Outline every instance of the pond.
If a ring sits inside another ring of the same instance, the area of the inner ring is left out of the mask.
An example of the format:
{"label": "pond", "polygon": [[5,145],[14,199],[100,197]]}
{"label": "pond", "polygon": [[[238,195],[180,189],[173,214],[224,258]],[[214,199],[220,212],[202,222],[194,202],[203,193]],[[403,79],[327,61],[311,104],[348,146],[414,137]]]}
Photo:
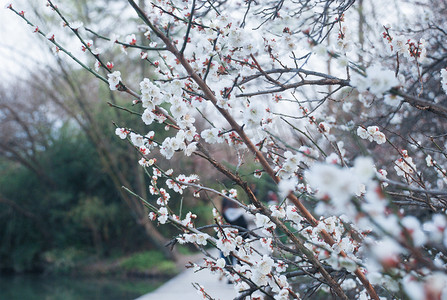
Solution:
{"label": "pond", "polygon": [[27,299],[40,300],[54,300],[58,299],[71,300],[78,299],[101,300],[117,300],[134,299],[144,294],[152,291],[162,284],[163,280],[145,279],[139,279],[93,278],[77,278],[61,276],[56,277],[31,275],[18,275],[14,276],[0,276],[0,299],[17,300]]}

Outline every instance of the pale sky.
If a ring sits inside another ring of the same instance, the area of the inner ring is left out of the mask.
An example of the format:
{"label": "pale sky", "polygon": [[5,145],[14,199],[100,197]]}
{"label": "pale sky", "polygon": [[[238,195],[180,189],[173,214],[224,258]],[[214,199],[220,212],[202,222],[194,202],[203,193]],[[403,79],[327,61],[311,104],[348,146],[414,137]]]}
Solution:
{"label": "pale sky", "polygon": [[[20,77],[33,67],[34,64],[47,60],[41,49],[42,45],[41,41],[39,42],[38,38],[32,31],[31,27],[28,25],[12,11],[4,8],[5,1],[2,1],[2,5],[0,8],[0,78],[3,82],[9,82],[18,76]],[[20,8],[19,3],[15,7]],[[39,40],[43,40],[41,36]]]}
{"label": "pale sky", "polygon": [[31,29],[28,25],[10,10],[3,8],[5,1],[2,1],[2,6],[0,10],[0,79],[4,82],[8,82],[13,78],[22,74],[28,69],[32,68],[33,64],[43,59],[42,55],[42,51],[39,50],[39,45],[33,36]]}

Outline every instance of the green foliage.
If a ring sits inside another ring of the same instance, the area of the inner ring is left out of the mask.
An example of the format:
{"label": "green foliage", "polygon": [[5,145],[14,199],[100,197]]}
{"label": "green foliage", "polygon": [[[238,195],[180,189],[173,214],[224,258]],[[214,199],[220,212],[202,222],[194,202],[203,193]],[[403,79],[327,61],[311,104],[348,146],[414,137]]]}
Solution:
{"label": "green foliage", "polygon": [[176,248],[179,253],[183,255],[190,255],[196,252],[197,252],[197,250],[195,251],[191,250],[191,248],[187,245],[177,245]]}
{"label": "green foliage", "polygon": [[75,126],[64,124],[53,135],[47,148],[37,153],[40,171],[48,176],[53,183],[45,183],[35,172],[9,160],[0,160],[0,196],[13,202],[13,206],[0,201],[0,270],[11,270],[17,272],[40,269],[43,264],[54,263],[54,268],[64,270],[71,267],[73,263],[69,248],[101,254],[115,247],[131,250],[136,243],[140,243],[144,236],[135,224],[125,205],[114,188],[112,183],[101,167],[99,158],[94,146],[83,132]]}
{"label": "green foliage", "polygon": [[177,271],[175,264],[171,261],[165,259],[163,254],[158,251],[146,251],[144,252],[136,253],[129,257],[123,260],[120,264],[121,267],[128,271],[138,271],[142,272],[150,270],[152,271],[156,270],[161,273],[174,275]]}
{"label": "green foliage", "polygon": [[42,254],[42,256],[46,263],[50,265],[49,269],[47,271],[58,274],[62,274],[71,272],[75,267],[76,269],[77,264],[88,256],[88,253],[73,247],[71,247],[64,249],[54,249],[46,252]]}

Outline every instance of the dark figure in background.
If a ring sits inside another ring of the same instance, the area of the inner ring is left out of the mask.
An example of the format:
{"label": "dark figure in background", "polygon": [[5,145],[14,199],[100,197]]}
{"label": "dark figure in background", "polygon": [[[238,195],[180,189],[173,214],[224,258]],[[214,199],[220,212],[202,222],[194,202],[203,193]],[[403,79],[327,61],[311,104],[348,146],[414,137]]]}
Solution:
{"label": "dark figure in background", "polygon": [[[237,205],[236,203],[226,198],[224,198],[222,202],[222,215],[225,220],[228,224],[238,226],[246,229],[244,230],[238,228],[239,231],[245,239],[248,235],[246,231],[248,227],[248,222],[244,216],[245,210]],[[224,257],[223,253],[221,253],[221,257],[225,258],[226,264],[234,265],[236,259],[232,256],[228,257]]]}

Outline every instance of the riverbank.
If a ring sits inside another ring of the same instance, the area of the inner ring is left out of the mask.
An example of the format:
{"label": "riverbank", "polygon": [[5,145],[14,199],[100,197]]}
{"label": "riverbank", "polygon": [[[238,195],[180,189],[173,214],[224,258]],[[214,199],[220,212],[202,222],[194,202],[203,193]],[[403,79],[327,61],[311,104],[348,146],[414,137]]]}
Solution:
{"label": "riverbank", "polygon": [[152,250],[132,253],[125,255],[116,255],[104,258],[93,255],[57,255],[45,257],[39,267],[31,271],[15,272],[8,270],[4,270],[0,272],[0,276],[28,275],[35,276],[43,275],[46,276],[54,276],[91,277],[137,278],[154,278],[161,279],[166,281],[176,275],[184,269],[184,265],[189,261],[194,261],[197,255],[184,249],[178,254],[176,262],[166,259],[161,252]]}
{"label": "riverbank", "polygon": [[180,270],[176,264],[176,263],[164,258],[160,252],[156,251],[144,251],[135,253],[125,256],[116,258],[104,259],[92,261],[86,261],[79,263],[76,267],[71,270],[70,274],[78,276],[96,276],[130,277],[143,278],[161,278],[166,280],[177,274]]}

